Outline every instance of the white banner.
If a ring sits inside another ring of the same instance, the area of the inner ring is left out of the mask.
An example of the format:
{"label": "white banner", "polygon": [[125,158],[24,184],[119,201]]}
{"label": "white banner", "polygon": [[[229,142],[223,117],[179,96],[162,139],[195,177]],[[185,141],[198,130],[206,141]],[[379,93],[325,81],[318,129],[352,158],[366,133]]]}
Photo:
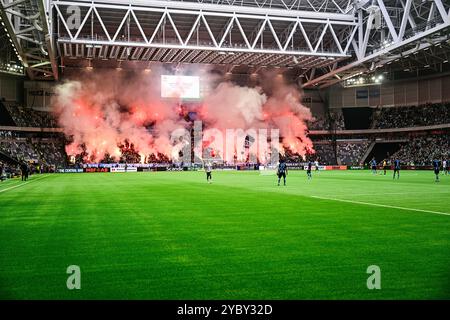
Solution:
{"label": "white banner", "polygon": [[137,172],[137,168],[135,167],[123,168],[125,167],[118,167],[114,168],[110,168],[111,172],[117,173],[122,172]]}

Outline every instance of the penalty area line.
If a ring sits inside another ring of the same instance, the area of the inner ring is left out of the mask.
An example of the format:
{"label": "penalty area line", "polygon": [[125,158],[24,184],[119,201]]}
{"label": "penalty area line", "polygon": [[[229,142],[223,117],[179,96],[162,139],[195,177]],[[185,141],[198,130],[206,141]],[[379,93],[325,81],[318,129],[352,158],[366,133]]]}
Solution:
{"label": "penalty area line", "polygon": [[0,193],[13,189],[20,187],[35,181],[40,180],[48,176],[44,176],[39,178],[38,178],[28,181],[27,181],[24,183],[10,187],[0,190]]}
{"label": "penalty area line", "polygon": [[327,200],[334,201],[350,203],[370,206],[381,207],[395,209],[403,210],[408,211],[412,211],[442,215],[450,216],[450,213],[435,211],[420,209],[419,209],[404,207],[395,206],[380,204],[365,202],[350,200],[340,199],[336,198],[332,198],[317,196],[310,196],[310,197],[323,200]]}

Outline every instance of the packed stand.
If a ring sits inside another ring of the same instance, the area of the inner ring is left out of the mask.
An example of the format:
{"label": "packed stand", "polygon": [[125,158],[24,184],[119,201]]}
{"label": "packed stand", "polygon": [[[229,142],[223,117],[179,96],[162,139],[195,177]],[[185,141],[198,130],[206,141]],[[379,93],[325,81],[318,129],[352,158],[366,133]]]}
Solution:
{"label": "packed stand", "polygon": [[367,150],[369,143],[368,141],[362,141],[360,142],[339,142],[337,145],[337,156],[341,164],[352,165],[359,165],[364,154]]}
{"label": "packed stand", "polygon": [[308,121],[307,125],[309,130],[329,130],[329,120],[326,116],[322,115],[318,116],[315,116],[313,121]]}
{"label": "packed stand", "polygon": [[374,128],[380,129],[387,128],[395,128],[412,127],[432,125],[442,124],[446,124],[450,123],[450,103],[444,104],[429,104],[418,106],[390,107],[385,107],[378,110],[374,119]]}
{"label": "packed stand", "polygon": [[448,159],[450,151],[450,135],[436,135],[434,136],[420,137],[412,138],[408,143],[403,145],[392,157],[392,159],[398,159],[404,164],[419,166],[427,166],[431,165],[433,160],[438,159],[438,160],[446,158]]}
{"label": "packed stand", "polygon": [[17,126],[22,127],[30,127],[53,128],[57,128],[57,120],[50,112],[38,111],[30,108],[26,108],[14,105],[4,104]]}
{"label": "packed stand", "polygon": [[64,166],[66,159],[64,148],[64,142],[62,138],[38,138],[26,136],[20,136],[18,133],[9,131],[0,131],[0,152],[16,161],[37,163],[48,166]]}
{"label": "packed stand", "polygon": [[17,166],[12,165],[9,163],[0,160],[0,181],[3,181],[10,178],[19,173],[18,168]]}
{"label": "packed stand", "polygon": [[314,146],[315,153],[306,157],[306,161],[319,161],[319,164],[324,165],[332,165],[336,164],[335,154],[333,146],[330,141],[330,143],[315,143]]}
{"label": "packed stand", "polygon": [[309,130],[344,130],[345,128],[344,117],[342,112],[339,108],[339,110],[334,110],[324,115],[320,115],[314,116],[314,121],[308,121],[307,125]]}
{"label": "packed stand", "polygon": [[345,125],[344,116],[342,110],[343,109],[333,109],[333,111],[330,111],[330,119],[332,119],[331,122],[333,125],[331,129],[340,130],[345,130]]}

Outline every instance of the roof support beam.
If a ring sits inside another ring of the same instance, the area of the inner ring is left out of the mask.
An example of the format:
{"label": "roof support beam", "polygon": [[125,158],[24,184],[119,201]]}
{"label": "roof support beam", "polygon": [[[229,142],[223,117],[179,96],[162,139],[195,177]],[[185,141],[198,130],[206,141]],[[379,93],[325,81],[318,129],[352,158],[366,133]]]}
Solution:
{"label": "roof support beam", "polygon": [[385,55],[390,52],[401,47],[418,41],[447,28],[450,28],[450,23],[443,23],[432,28],[417,34],[416,35],[399,42],[395,43],[376,52],[362,58],[356,60],[333,71],[329,72],[303,84],[303,87],[307,87],[312,86],[328,79],[339,73],[345,72],[362,64]]}
{"label": "roof support beam", "polygon": [[[226,8],[225,12],[208,11],[204,8],[212,8],[204,4],[201,10],[195,11],[195,3],[175,1],[145,1],[146,7],[140,1],[124,7],[121,1],[103,1],[94,2],[53,0],[53,5],[56,18],[64,27],[62,34],[58,34],[58,43],[69,43],[137,47],[146,47],[234,52],[322,56],[335,57],[349,57],[348,50],[348,45],[343,49],[334,30],[342,30],[339,35],[350,41],[356,30],[357,23],[354,17],[350,15],[321,13],[320,15],[310,15],[301,11],[282,10],[283,14],[270,16],[271,10],[265,9],[265,15],[259,14],[257,10],[248,11],[248,7],[230,6],[219,5]],[[68,18],[61,13],[65,8],[72,5],[84,6],[86,13],[80,25],[74,30],[69,28]],[[159,13],[160,17],[151,35],[144,34],[146,30],[138,19],[137,12]],[[142,40],[119,38],[123,25],[127,20],[132,19],[140,32]],[[93,11],[106,36],[93,34],[83,31],[86,24],[94,18]],[[203,39],[203,44],[192,40],[192,35],[200,24],[205,27],[210,39]],[[210,21],[217,18],[221,18],[227,21],[222,27],[225,33],[218,35],[214,34],[210,25]],[[289,46],[289,42],[301,32],[309,49]],[[280,38],[274,26],[287,25],[294,26],[289,37]],[[123,13],[122,21],[109,22],[106,16],[102,17],[109,10]],[[187,31],[184,24],[173,18],[176,15],[195,22]],[[304,28],[316,28],[321,25],[321,33],[308,33]],[[264,40],[267,33],[271,33],[275,46]],[[173,34],[172,39],[165,39],[166,29]],[[231,38],[238,38],[240,42],[231,43]],[[171,6],[162,8],[161,3],[171,4]],[[328,31],[327,41],[323,38]],[[252,25],[257,22],[255,30]],[[341,20],[331,20],[337,17]],[[163,36],[159,37],[161,29]],[[327,17],[326,19],[316,17]],[[254,37],[249,36],[253,33]],[[332,37],[330,42],[330,33]]]}
{"label": "roof support beam", "polygon": [[[130,6],[130,2],[134,7],[139,7],[139,9],[146,9],[150,8],[157,9],[166,9],[166,8],[182,10],[187,10],[215,12],[221,14],[225,13],[251,15],[263,15],[285,17],[296,17],[310,19],[326,19],[348,21],[354,21],[354,16],[349,14],[326,12],[321,12],[310,10],[297,10],[275,9],[274,6],[270,7],[239,6],[235,4],[231,5],[216,4],[205,2],[179,1],[153,0],[134,0],[131,2],[129,0],[96,0],[95,3],[103,6],[107,5],[118,8],[121,6],[126,7]],[[93,0],[77,0],[73,1],[55,0],[53,2],[58,4],[69,3],[69,5],[90,5]],[[311,5],[312,9],[316,7],[315,5]]]}
{"label": "roof support beam", "polygon": [[394,27],[391,19],[384,4],[383,0],[377,0],[378,2],[379,7],[382,13],[384,19],[388,27],[390,33],[395,43],[398,39],[398,37],[396,31]]}
{"label": "roof support beam", "polygon": [[441,0],[434,0],[434,4],[435,3],[438,10],[444,22],[450,22],[450,18],[448,17],[447,12],[446,12]]}
{"label": "roof support beam", "polygon": [[403,17],[401,23],[400,29],[398,37],[399,39],[403,39],[403,38],[405,31],[407,22],[410,17],[410,12],[412,1],[413,0],[407,0],[406,4],[404,8],[404,12]]}

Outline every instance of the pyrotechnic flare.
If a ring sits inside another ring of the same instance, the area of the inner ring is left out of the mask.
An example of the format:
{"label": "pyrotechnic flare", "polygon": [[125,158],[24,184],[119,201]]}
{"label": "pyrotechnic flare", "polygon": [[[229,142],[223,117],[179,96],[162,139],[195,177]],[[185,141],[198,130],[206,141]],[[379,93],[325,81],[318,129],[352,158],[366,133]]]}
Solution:
{"label": "pyrotechnic flare", "polygon": [[[208,93],[199,104],[181,107],[179,99],[172,100],[162,99],[159,90],[160,72],[154,72],[150,75],[132,75],[131,78],[116,72],[102,72],[87,79],[67,81],[56,87],[56,95],[51,102],[58,116],[59,122],[65,133],[72,141],[65,149],[70,156],[84,152],[88,153],[85,160],[99,162],[107,155],[119,160],[120,154],[119,145],[127,141],[132,143],[136,152],[141,155],[141,162],[150,155],[162,154],[176,161],[180,161],[180,156],[190,143],[189,130],[192,124],[184,120],[182,112],[196,112],[198,120],[204,122],[203,135],[211,154],[230,162],[236,159],[245,161],[246,153],[237,146],[231,154],[226,154],[226,142],[226,133],[226,129],[240,129],[244,134],[243,138],[253,142],[249,144],[250,154],[256,157],[255,148],[267,148],[267,144],[263,144],[255,142],[258,129],[280,129],[282,152],[287,149],[304,157],[306,153],[314,153],[312,143],[307,134],[306,122],[313,119],[310,110],[301,104],[301,95],[297,87],[286,84],[277,77],[276,81],[266,79],[264,88],[254,88],[238,86],[228,82],[222,82],[217,87],[204,90]],[[270,150],[259,150],[259,154],[269,154]],[[202,77],[208,76],[203,73]]]}

